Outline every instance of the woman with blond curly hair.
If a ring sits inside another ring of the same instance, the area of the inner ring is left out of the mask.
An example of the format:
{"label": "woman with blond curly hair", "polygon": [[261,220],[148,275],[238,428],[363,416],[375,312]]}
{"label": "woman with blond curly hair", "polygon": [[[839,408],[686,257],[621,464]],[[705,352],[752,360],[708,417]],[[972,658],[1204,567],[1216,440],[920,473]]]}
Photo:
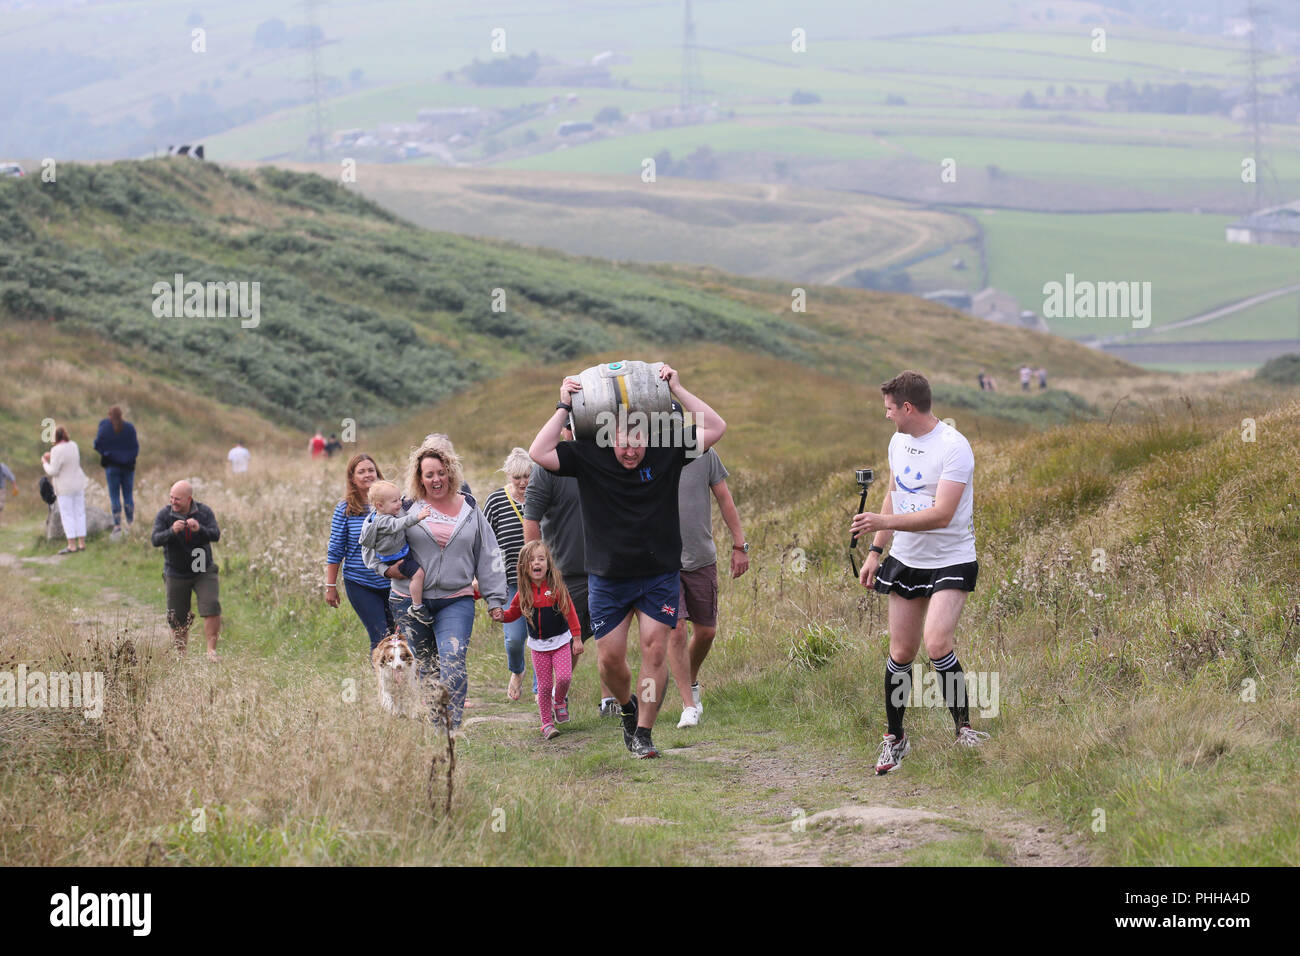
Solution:
{"label": "woman with blond curly hair", "polygon": [[[453,728],[459,726],[467,692],[466,660],[473,625],[475,578],[494,621],[501,622],[506,604],[506,582],[498,544],[490,525],[472,497],[462,490],[464,483],[461,461],[446,436],[433,435],[412,452],[406,472],[410,507],[430,506],[430,515],[405,530],[410,551],[425,572],[423,602],[432,620],[431,626],[408,615],[412,602],[409,579],[391,578],[390,606],[418,661],[420,678],[435,673],[450,693],[449,722]],[[366,563],[373,571],[379,563],[373,551],[363,548]]]}

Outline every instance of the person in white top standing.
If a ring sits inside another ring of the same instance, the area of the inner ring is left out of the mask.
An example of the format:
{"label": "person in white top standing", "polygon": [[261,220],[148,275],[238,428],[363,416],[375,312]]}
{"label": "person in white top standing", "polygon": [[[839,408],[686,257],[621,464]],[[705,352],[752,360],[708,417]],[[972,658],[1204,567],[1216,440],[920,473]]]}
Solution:
{"label": "person in white top standing", "polygon": [[65,427],[59,425],[55,432],[55,441],[51,450],[43,454],[42,462],[45,473],[50,477],[57,499],[64,534],[68,544],[58,554],[69,554],[85,550],[86,522],[85,499],[84,493],[89,480],[80,466],[79,449],[76,443],[71,440]]}
{"label": "person in white top standing", "polygon": [[[923,374],[906,370],[881,386],[886,416],[897,427],[888,449],[890,475],[881,513],[862,513],[852,519],[852,534],[874,534],[869,553],[859,576],[862,585],[888,595],[890,648],[885,677],[887,728],[876,767],[878,775],[893,771],[910,749],[910,740],[903,732],[903,715],[911,690],[912,664],[923,638],[931,664],[940,676],[944,697],[955,723],[957,744],[977,747],[989,734],[971,729],[964,676],[954,645],[956,628],[968,594],[974,590],[978,574],[973,525],[973,452],[965,437],[931,413],[931,386]],[[892,538],[890,556],[880,561]]]}
{"label": "person in white top standing", "polygon": [[243,444],[241,439],[229,452],[228,457],[229,466],[233,474],[241,474],[247,472],[251,454]]}

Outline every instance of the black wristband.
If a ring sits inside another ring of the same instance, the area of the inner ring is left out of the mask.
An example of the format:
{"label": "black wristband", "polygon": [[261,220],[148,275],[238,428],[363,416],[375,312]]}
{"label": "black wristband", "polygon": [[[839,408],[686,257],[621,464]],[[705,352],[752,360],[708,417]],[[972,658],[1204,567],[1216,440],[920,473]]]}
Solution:
{"label": "black wristband", "polygon": [[879,555],[883,556],[884,552],[882,548],[873,544],[869,549],[870,552],[874,552]]}
{"label": "black wristband", "polygon": [[570,413],[574,410],[572,404],[560,401],[556,403],[556,410],[562,409]]}

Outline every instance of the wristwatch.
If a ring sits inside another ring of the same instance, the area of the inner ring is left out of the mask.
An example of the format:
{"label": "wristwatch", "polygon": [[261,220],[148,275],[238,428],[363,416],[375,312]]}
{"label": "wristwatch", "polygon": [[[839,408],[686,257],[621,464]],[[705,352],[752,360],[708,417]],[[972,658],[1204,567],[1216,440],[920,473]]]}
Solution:
{"label": "wristwatch", "polygon": [[745,542],[744,544],[740,545],[733,545],[733,550],[740,551],[744,553],[749,553],[750,547],[749,543]]}
{"label": "wristwatch", "polygon": [[871,545],[869,549],[870,552],[874,552],[879,555],[883,556],[884,550],[880,547],[875,545]]}

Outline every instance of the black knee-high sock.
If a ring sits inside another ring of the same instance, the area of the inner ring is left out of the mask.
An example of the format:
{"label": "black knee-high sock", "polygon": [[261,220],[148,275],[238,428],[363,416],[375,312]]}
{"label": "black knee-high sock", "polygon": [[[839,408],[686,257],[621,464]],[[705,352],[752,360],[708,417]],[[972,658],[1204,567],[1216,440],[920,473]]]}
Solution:
{"label": "black knee-high sock", "polygon": [[931,662],[939,677],[943,690],[945,703],[952,714],[957,730],[969,724],[969,711],[963,670],[954,651],[936,661]]}
{"label": "black knee-high sock", "polygon": [[885,705],[887,714],[888,732],[901,741],[903,735],[903,720],[906,704],[911,694],[912,662],[900,666],[890,656],[887,660],[885,678]]}

